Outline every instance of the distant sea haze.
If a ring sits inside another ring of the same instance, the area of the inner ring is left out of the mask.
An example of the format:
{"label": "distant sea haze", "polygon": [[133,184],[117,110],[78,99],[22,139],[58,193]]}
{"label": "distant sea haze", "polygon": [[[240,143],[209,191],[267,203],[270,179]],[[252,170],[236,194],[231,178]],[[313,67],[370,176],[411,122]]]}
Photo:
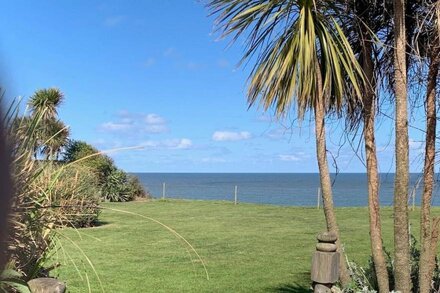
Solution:
{"label": "distant sea haze", "polygon": [[[235,188],[237,186],[238,202],[295,206],[316,206],[319,183],[319,174],[305,173],[134,173],[151,194],[157,198],[162,198],[164,184],[165,182],[165,198],[173,198],[207,200],[222,200],[233,201]],[[368,206],[368,196],[367,175],[360,173],[341,173],[336,175],[332,173],[333,187],[333,194],[335,205],[340,207],[359,206]],[[394,174],[384,173],[380,175],[380,203],[384,206],[392,206],[393,200]],[[423,187],[422,174],[411,174],[409,191],[410,195],[409,204],[412,204],[412,194],[415,189],[415,204],[419,205]],[[438,188],[434,188],[433,205],[440,205],[440,197]]]}

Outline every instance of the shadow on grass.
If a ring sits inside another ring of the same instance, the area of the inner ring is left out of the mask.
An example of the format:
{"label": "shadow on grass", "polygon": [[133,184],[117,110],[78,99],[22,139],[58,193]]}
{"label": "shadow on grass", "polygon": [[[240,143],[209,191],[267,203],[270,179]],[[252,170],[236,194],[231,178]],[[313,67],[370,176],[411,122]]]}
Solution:
{"label": "shadow on grass", "polygon": [[271,288],[267,291],[272,292],[286,292],[303,293],[307,293],[312,292],[312,291],[309,286],[305,286],[297,284],[298,283],[294,283],[292,284],[282,284],[274,288]]}
{"label": "shadow on grass", "polygon": [[99,221],[94,222],[91,227],[99,227],[107,225],[111,223],[112,222],[103,221],[97,220]]}

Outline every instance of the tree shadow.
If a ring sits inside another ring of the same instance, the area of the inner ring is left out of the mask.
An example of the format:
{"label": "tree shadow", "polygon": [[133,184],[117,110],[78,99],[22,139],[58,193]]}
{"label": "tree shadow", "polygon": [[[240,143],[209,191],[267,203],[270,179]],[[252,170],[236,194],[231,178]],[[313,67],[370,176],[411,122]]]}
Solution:
{"label": "tree shadow", "polygon": [[299,293],[309,293],[313,291],[310,288],[310,286],[304,286],[297,283],[292,283],[294,284],[282,284],[276,287],[272,288],[271,288],[267,291],[271,292],[275,292],[284,293],[288,292]]}

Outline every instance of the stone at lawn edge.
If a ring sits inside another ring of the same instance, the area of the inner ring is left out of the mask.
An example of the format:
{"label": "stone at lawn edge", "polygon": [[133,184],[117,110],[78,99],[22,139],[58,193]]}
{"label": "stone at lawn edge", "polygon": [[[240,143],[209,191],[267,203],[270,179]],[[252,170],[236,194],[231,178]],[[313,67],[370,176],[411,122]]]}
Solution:
{"label": "stone at lawn edge", "polygon": [[37,278],[29,281],[28,280],[28,285],[32,293],[64,293],[66,290],[66,285],[56,279],[52,278]]}

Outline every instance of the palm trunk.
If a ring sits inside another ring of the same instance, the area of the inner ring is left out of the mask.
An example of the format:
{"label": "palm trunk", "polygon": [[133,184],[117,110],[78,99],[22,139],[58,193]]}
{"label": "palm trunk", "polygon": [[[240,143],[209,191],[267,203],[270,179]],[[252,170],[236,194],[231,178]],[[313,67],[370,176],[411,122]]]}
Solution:
{"label": "palm trunk", "polygon": [[[333,201],[331,181],[330,175],[328,167],[326,148],[325,121],[325,102],[321,93],[318,93],[314,109],[315,113],[315,127],[317,159],[318,163],[323,203],[323,207],[328,231],[332,231],[336,233],[338,239],[336,243],[337,249],[341,254],[340,263],[340,280],[343,286],[347,285],[350,282],[350,278],[342,249],[339,232],[339,229],[337,225]],[[319,70],[317,76],[318,82],[318,88],[320,89],[322,84]]]}
{"label": "palm trunk", "polygon": [[379,179],[375,137],[375,103],[373,62],[371,57],[372,51],[372,43],[366,40],[363,47],[363,67],[367,81],[369,82],[370,86],[366,87],[365,94],[363,101],[364,105],[364,112],[363,116],[364,124],[364,134],[366,158],[368,182],[368,194],[370,230],[371,249],[377,281],[378,281],[379,292],[389,293],[389,283],[387,267],[383,249],[380,214],[379,195]]}
{"label": "palm trunk", "polygon": [[404,293],[410,293],[411,287],[409,253],[408,202],[409,170],[408,129],[407,98],[407,86],[406,51],[405,18],[404,0],[394,0],[394,26],[395,38],[394,61],[396,113],[395,129],[396,133],[395,143],[396,165],[394,192],[394,257],[395,279],[395,290]]}
{"label": "palm trunk", "polygon": [[435,99],[436,93],[436,82],[438,74],[439,66],[438,50],[435,50],[430,60],[428,79],[426,103],[426,114],[427,118],[426,131],[425,152],[424,171],[424,187],[421,206],[421,216],[420,221],[421,233],[420,237],[421,247],[421,251],[419,267],[419,285],[421,293],[429,293],[431,288],[431,282],[433,273],[437,243],[431,239],[431,233],[436,233],[431,225],[430,213],[431,205],[431,201],[434,182],[435,149],[436,129],[436,103]]}

